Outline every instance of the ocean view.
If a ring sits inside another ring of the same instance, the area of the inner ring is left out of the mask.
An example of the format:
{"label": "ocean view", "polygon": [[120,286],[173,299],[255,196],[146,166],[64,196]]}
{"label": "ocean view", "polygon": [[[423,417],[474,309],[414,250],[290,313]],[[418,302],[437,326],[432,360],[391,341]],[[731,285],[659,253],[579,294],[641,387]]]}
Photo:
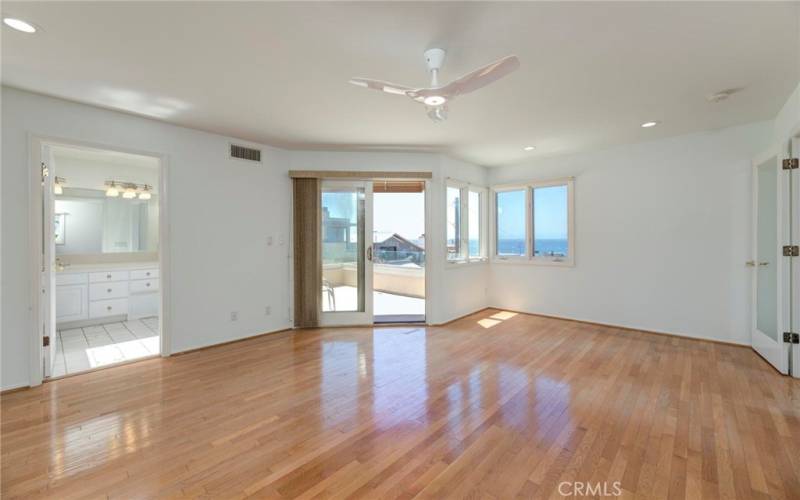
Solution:
{"label": "ocean view", "polygon": [[[534,256],[567,256],[568,252],[568,239],[536,239],[534,242]],[[525,239],[500,239],[498,242],[498,254],[503,255],[525,255]]]}

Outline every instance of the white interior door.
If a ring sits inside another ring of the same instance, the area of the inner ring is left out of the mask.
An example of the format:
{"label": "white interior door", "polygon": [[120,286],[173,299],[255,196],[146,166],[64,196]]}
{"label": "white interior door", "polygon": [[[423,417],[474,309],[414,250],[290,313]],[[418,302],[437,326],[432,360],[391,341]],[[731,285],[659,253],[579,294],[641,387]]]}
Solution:
{"label": "white interior door", "polygon": [[[42,147],[43,171],[42,192],[42,240],[43,244],[42,253],[41,282],[42,286],[41,315],[43,322],[42,328],[43,348],[43,361],[44,377],[52,376],[57,342],[56,317],[56,308],[55,261],[56,257],[55,246],[55,229],[54,190],[55,166],[52,152],[49,146],[45,145]],[[58,230],[64,231],[63,227]]]}
{"label": "white interior door", "polygon": [[324,326],[347,325],[367,325],[373,323],[372,220],[372,181],[343,181],[323,180],[321,186],[321,223],[322,289],[320,325]]}
{"label": "white interior door", "polygon": [[788,373],[788,345],[783,342],[782,298],[783,294],[782,277],[782,261],[780,241],[782,229],[781,218],[781,179],[778,155],[773,155],[768,158],[754,162],[753,169],[753,261],[748,263],[753,269],[753,312],[751,342],[753,348],[779,371],[784,374]]}

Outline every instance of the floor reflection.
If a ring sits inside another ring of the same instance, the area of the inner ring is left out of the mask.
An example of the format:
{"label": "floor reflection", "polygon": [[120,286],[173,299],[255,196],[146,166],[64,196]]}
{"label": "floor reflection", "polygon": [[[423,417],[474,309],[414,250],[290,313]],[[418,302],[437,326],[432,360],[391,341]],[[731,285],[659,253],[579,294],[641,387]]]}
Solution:
{"label": "floor reflection", "polygon": [[403,423],[425,423],[428,402],[427,359],[427,337],[425,328],[388,328],[374,330],[372,337],[373,343],[373,417],[377,427],[383,429]]}

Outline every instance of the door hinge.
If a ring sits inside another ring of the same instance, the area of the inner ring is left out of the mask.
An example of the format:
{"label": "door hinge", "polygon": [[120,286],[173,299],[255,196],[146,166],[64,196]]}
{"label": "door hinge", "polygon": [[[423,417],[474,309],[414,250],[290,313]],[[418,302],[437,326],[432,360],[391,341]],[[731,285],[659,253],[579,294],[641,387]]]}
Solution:
{"label": "door hinge", "polygon": [[783,256],[790,257],[795,257],[800,256],[800,246],[796,245],[786,245],[782,247],[782,252]]}
{"label": "door hinge", "polygon": [[48,347],[50,344],[50,337],[48,336],[43,336],[43,345],[44,347]]}
{"label": "door hinge", "polygon": [[800,334],[791,332],[784,332],[783,335],[783,339],[785,343],[800,344]]}
{"label": "door hinge", "polygon": [[782,164],[782,166],[783,170],[787,170],[798,169],[798,167],[800,163],[797,158],[786,158],[788,159],[783,159]]}

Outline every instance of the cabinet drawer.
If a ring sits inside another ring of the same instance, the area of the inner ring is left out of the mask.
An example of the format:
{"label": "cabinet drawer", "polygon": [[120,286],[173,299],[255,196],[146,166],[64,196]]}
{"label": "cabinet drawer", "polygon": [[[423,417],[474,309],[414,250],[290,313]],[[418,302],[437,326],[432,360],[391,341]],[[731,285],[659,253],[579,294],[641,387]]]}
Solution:
{"label": "cabinet drawer", "polygon": [[88,273],[56,273],[56,285],[71,285],[86,284],[88,281]]}
{"label": "cabinet drawer", "polygon": [[141,293],[154,292],[159,290],[159,279],[153,279],[151,280],[136,280],[130,281],[130,293],[133,294]]}
{"label": "cabinet drawer", "polygon": [[144,269],[142,270],[134,270],[130,271],[130,280],[146,280],[150,279],[159,278],[159,269]]}
{"label": "cabinet drawer", "polygon": [[114,282],[115,281],[127,281],[129,278],[129,271],[104,271],[102,272],[94,272],[89,274],[89,279],[90,283]]}
{"label": "cabinet drawer", "polygon": [[127,314],[128,306],[128,301],[126,297],[122,299],[117,299],[103,300],[90,302],[89,307],[89,318],[95,318]]}
{"label": "cabinet drawer", "polygon": [[108,283],[95,283],[90,285],[89,294],[89,300],[92,301],[128,297],[128,289],[126,282],[110,282]]}

